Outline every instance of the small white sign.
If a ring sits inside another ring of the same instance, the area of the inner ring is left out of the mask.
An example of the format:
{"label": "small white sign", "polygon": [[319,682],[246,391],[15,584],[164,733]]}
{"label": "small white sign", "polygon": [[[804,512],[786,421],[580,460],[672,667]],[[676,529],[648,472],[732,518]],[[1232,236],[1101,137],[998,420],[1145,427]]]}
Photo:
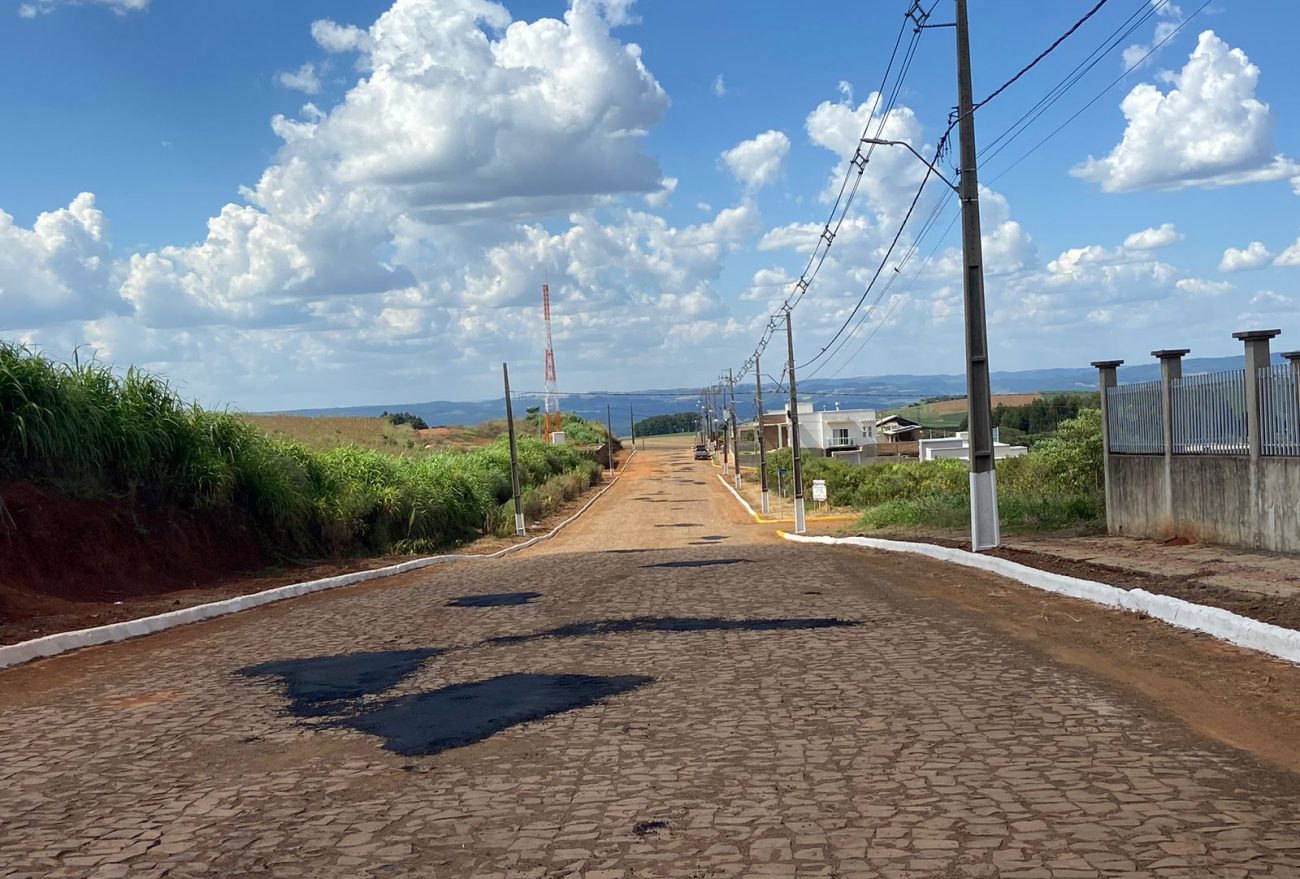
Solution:
{"label": "small white sign", "polygon": [[812,483],[812,494],[814,502],[826,502],[828,498],[826,484],[824,480],[814,480]]}

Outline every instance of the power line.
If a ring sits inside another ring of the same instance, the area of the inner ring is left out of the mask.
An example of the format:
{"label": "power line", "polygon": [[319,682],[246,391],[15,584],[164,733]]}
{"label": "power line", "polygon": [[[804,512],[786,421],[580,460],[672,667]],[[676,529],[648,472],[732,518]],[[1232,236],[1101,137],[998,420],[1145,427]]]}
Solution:
{"label": "power line", "polygon": [[973,113],[990,102],[1012,85],[1060,46],[1067,39],[1076,32],[1106,4],[1109,0],[1099,0],[1089,11],[1036,57],[984,99],[974,104],[970,112]]}
{"label": "power line", "polygon": [[1006,174],[1039,149],[1090,108],[1124,78],[1169,41],[1214,1],[1206,0],[1172,31],[1161,40],[1155,43],[1142,57],[1125,69],[1121,75],[1113,80],[1085,104],[1041,140],[995,176],[989,182],[994,182]]}
{"label": "power line", "polygon": [[[1092,8],[1073,24],[1059,37],[1033,59],[981,101],[973,105],[969,113],[974,112],[990,102],[1004,92],[1047,57],[1074,34],[1104,6],[1109,0],[1099,0]],[[895,273],[890,277],[889,281],[876,297],[871,306],[863,315],[851,333],[830,352],[829,357],[813,374],[810,378],[821,372],[829,362],[829,358],[833,358],[869,319],[876,307],[901,273],[901,269],[915,252],[921,241],[928,234],[939,214],[946,206],[951,195],[949,192],[933,211],[930,218],[899,265],[895,267]],[[897,243],[905,225],[920,196],[919,190],[906,216],[888,251],[880,267],[878,267],[866,291],[845,322],[827,344],[823,347],[819,353],[802,366],[796,368],[803,368],[813,364],[823,357],[841,336],[858,311],[865,300]],[[1170,0],[1159,0],[1155,5],[1143,0],[1147,14],[1134,24],[1113,44],[1107,47],[1114,33],[1103,42],[1104,51],[1099,56],[1096,49],[1092,54],[1098,57],[1077,76],[1081,76],[1093,67],[1100,58],[1111,50],[1121,40],[1166,3]],[[924,268],[930,261],[951,228],[951,221],[939,241],[913,277],[914,282]],[[872,338],[887,319],[888,315],[882,320],[850,357],[841,365],[840,370],[859,353],[868,341]],[[951,121],[944,137],[960,122],[962,117],[955,117]],[[1008,131],[1012,130],[1025,119],[1025,114],[1010,127]],[[1042,109],[1044,110],[1057,100],[1060,94],[1049,101]],[[1076,76],[1073,82],[1059,93],[1063,94],[1079,78]],[[1133,16],[1130,16],[1121,29],[1133,21]],[[1059,84],[1048,93],[1049,97],[1059,88]],[[1005,132],[996,139],[994,143],[1007,136]],[[897,306],[896,302],[890,309],[890,315]],[[940,153],[936,153],[935,162],[939,161]],[[1043,104],[1044,99],[1040,99],[1036,107]],[[1079,70],[1080,66],[1076,65],[1075,71]],[[932,163],[929,171],[934,171]],[[926,181],[922,181],[922,189]],[[942,149],[943,139],[939,148]],[[1033,107],[1029,112],[1033,113]],[[1014,139],[1015,135],[1010,139]]]}
{"label": "power line", "polygon": [[[830,247],[840,230],[858,190],[866,167],[875,148],[875,144],[871,144],[864,154],[861,142],[867,139],[889,82],[908,21],[922,25],[930,13],[919,11],[919,0],[913,0],[906,12],[879,87],[859,141],[846,167],[839,191],[806,266],[778,311],[783,312],[795,307],[810,287],[824,265]],[[904,58],[892,90],[877,124],[877,135],[882,132],[901,92],[902,84],[914,58],[921,31],[917,26],[904,54]],[[770,318],[755,351],[755,357],[761,356],[776,329],[775,318]],[[753,357],[741,367],[737,379],[746,377]]]}

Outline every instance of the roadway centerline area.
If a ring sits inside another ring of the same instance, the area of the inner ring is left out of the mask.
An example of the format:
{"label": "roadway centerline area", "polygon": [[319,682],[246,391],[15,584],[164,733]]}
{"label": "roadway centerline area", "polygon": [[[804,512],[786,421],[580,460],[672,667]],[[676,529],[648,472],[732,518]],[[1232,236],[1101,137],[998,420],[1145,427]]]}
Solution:
{"label": "roadway centerline area", "polygon": [[968,576],[932,562],[881,561],[868,553],[786,543],[749,518],[687,446],[652,442],[605,497],[557,538],[503,560],[441,566],[0,672],[0,876],[422,876],[453,877],[996,876],[1300,876],[1300,785],[1294,775],[1198,734],[1130,688],[1055,659],[936,595],[927,583]]}

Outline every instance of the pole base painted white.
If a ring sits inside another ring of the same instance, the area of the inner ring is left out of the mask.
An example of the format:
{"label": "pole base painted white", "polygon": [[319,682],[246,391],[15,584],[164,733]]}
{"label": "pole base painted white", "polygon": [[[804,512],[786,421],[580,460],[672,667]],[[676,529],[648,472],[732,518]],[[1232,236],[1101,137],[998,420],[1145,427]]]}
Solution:
{"label": "pole base painted white", "polygon": [[516,535],[521,536],[526,533],[525,518],[523,513],[515,513],[515,519]]}
{"label": "pole base painted white", "polygon": [[730,472],[729,460],[724,459],[722,471],[724,475],[728,475]]}
{"label": "pole base painted white", "polygon": [[971,512],[971,531],[972,549],[977,552],[995,548],[1000,545],[1000,530],[996,483],[996,470],[981,473],[973,472],[969,474]]}
{"label": "pole base painted white", "polygon": [[770,490],[765,490],[761,492],[761,511],[763,515],[769,515],[771,512],[770,497]]}
{"label": "pole base painted white", "polygon": [[734,480],[735,488],[739,491],[742,487],[742,483],[743,479],[742,474],[739,469],[737,469]]}
{"label": "pole base painted white", "polygon": [[804,534],[806,530],[805,509],[805,502],[803,497],[796,497],[794,500],[795,524],[795,534]]}

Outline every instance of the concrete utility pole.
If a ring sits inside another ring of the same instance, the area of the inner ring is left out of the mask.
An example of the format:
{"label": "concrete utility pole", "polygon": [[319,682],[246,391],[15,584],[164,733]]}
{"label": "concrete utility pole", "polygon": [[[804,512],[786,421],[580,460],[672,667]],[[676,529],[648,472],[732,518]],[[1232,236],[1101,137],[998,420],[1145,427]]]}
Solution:
{"label": "concrete utility pole", "polygon": [[1000,543],[994,447],[991,420],[991,404],[978,186],[973,95],[967,9],[967,0],[956,0],[956,37],[960,155],[959,195],[962,209],[964,273],[963,277],[967,363],[971,532],[972,550],[981,551],[997,547]]}
{"label": "concrete utility pole", "polygon": [[614,471],[614,436],[612,430],[612,414],[610,404],[607,404],[607,434],[608,432],[607,444],[609,468],[609,472],[612,477]]}
{"label": "concrete utility pole", "polygon": [[632,403],[629,405],[630,442],[633,450],[636,450],[636,440],[634,414]]}
{"label": "concrete utility pole", "polygon": [[737,490],[741,489],[742,480],[739,456],[738,423],[736,411],[735,387],[732,369],[728,368],[728,381],[730,396],[731,439],[735,464],[735,472],[734,483]]}
{"label": "concrete utility pole", "polygon": [[757,389],[756,400],[756,435],[758,447],[761,496],[761,512],[765,515],[770,514],[770,497],[766,467],[765,441],[763,420],[764,416],[762,389],[762,375],[758,356],[756,354],[754,362]]}
{"label": "concrete utility pole", "polygon": [[801,534],[806,532],[798,420],[798,409],[791,315],[789,307],[785,311],[786,319],[789,376],[791,445],[793,462],[794,502],[795,526],[794,533]]}
{"label": "concrete utility pole", "polygon": [[716,386],[722,405],[720,412],[721,416],[721,428],[723,447],[723,466],[722,471],[724,476],[730,473],[729,462],[729,449],[730,445],[727,427],[726,393],[720,381]]}
{"label": "concrete utility pole", "polygon": [[515,522],[515,535],[524,535],[526,531],[522,504],[515,427],[512,411],[512,404],[507,364],[503,362],[503,376],[508,437],[511,465],[512,490],[514,502]]}

